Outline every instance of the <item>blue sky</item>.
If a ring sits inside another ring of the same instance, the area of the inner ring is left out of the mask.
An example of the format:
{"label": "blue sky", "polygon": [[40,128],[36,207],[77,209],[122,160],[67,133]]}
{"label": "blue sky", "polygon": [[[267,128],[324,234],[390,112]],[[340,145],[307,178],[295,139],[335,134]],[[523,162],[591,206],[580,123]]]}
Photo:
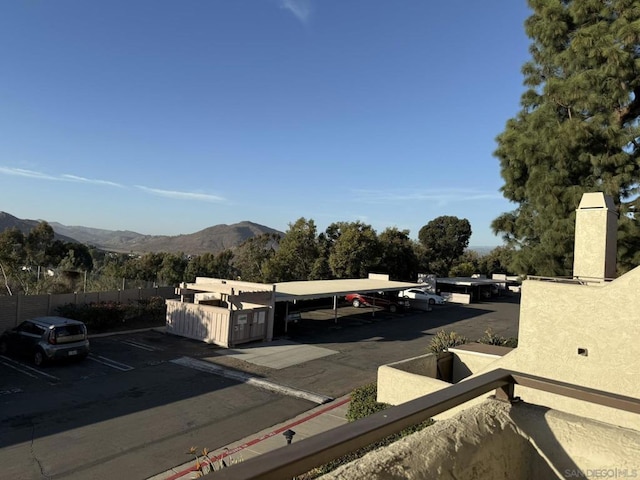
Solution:
{"label": "blue sky", "polygon": [[380,232],[387,227],[407,228],[415,239],[420,228],[441,214],[469,219],[473,232],[471,246],[501,245],[490,229],[491,220],[514,207],[502,197],[495,138],[518,109],[523,86],[520,69],[529,56],[523,22],[530,13],[524,0],[448,1],[401,0],[112,0],[100,2],[62,0],[3,1],[0,17],[0,209],[17,217],[155,235],[189,234],[213,225],[248,220],[284,231],[301,216],[315,221],[320,232],[333,222],[362,220]]}

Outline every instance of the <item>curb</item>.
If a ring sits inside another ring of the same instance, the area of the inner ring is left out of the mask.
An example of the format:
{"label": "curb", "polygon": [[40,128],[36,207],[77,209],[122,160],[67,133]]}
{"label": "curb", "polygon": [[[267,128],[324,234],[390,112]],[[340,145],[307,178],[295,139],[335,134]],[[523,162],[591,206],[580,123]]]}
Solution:
{"label": "curb", "polygon": [[99,338],[111,336],[131,334],[149,331],[156,331],[159,333],[165,333],[165,327],[149,327],[137,329],[108,332],[101,333],[88,335],[88,339],[95,338]]}
{"label": "curb", "polygon": [[[339,399],[334,403],[308,412],[285,423],[273,426],[271,430],[264,434],[256,433],[256,436],[230,449],[226,447],[222,453],[204,460],[200,460],[200,464],[206,463],[211,464],[222,461],[224,459],[284,432],[342,406],[351,401],[350,395]],[[147,478],[147,480],[179,480],[186,479],[188,475],[195,473],[197,470],[195,459],[166,471]]]}
{"label": "curb", "polygon": [[304,399],[320,405],[331,402],[334,398],[278,384],[237,371],[230,370],[206,361],[196,359],[184,356],[170,361],[172,363],[221,376],[254,386],[286,395]]}

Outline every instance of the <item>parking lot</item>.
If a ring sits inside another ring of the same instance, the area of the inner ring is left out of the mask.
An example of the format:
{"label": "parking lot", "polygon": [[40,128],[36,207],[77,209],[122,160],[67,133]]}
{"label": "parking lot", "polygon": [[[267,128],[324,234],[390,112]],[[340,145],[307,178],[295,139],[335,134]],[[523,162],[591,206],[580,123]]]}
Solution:
{"label": "parking lot", "polygon": [[6,394],[5,390],[26,389],[31,385],[39,385],[43,382],[51,384],[74,382],[125,372],[161,363],[170,358],[173,353],[170,348],[173,342],[167,340],[166,336],[154,331],[129,335],[119,335],[91,338],[91,353],[84,361],[76,362],[69,361],[49,364],[41,368],[34,367],[28,360],[18,357],[0,356],[0,366],[3,378],[3,389],[0,393]]}
{"label": "parking lot", "polygon": [[[216,449],[308,410],[314,406],[310,401],[265,390],[243,382],[191,368],[174,361],[186,356],[282,385],[335,398],[346,394],[356,387],[375,380],[378,365],[425,353],[432,335],[441,329],[453,330],[474,340],[490,328],[498,335],[517,336],[518,298],[502,298],[481,304],[435,306],[431,312],[391,312],[347,306],[339,307],[337,323],[332,309],[318,308],[302,312],[301,320],[280,338],[329,350],[332,354],[279,369],[245,361],[219,347],[154,331],[91,337],[91,355],[82,362],[36,368],[29,361],[0,356],[0,463],[7,478],[144,478],[185,461],[184,452],[192,446]],[[247,344],[233,350],[261,348],[269,344]],[[60,456],[60,445],[65,445],[65,455]]]}
{"label": "parking lot", "polygon": [[[405,339],[424,337],[426,346],[429,336],[441,329],[453,330],[473,341],[481,337],[489,327],[494,334],[509,337],[517,337],[519,296],[500,297],[494,301],[463,306],[454,304],[435,306],[429,312],[409,310],[392,313],[378,307],[355,307],[342,303],[335,313],[332,308],[320,306],[301,311],[300,321],[288,325],[287,331],[275,336],[309,344],[333,344],[337,349],[345,336],[351,341],[358,341],[359,336],[366,340],[368,329],[384,329],[388,341],[396,337]],[[3,380],[0,390],[0,396],[25,391],[32,391],[51,385],[66,384],[115,375],[160,365],[183,356],[197,358],[214,356],[223,350],[219,347],[184,338],[164,334],[161,329],[139,332],[91,336],[91,353],[85,361],[77,362],[54,363],[42,368],[35,367],[28,360],[0,355],[0,374]],[[393,322],[402,327],[394,329]],[[251,370],[250,365],[239,366]]]}

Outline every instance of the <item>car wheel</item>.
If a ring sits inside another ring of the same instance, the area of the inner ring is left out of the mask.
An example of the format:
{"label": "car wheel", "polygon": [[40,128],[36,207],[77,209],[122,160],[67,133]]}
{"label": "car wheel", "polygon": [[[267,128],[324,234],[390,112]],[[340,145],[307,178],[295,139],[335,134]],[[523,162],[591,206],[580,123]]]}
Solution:
{"label": "car wheel", "polygon": [[357,299],[353,299],[352,303],[353,307],[357,308],[360,307],[361,304],[359,299],[355,298]]}
{"label": "car wheel", "polygon": [[428,301],[429,306],[430,305],[434,305],[435,304],[435,300],[432,298],[431,297]]}
{"label": "car wheel", "polygon": [[397,306],[395,305],[390,305],[389,309],[391,313],[396,313],[397,309]]}
{"label": "car wheel", "polygon": [[33,361],[34,365],[39,367],[43,366],[46,362],[46,357],[43,351],[39,349],[37,350],[36,350],[33,356]]}

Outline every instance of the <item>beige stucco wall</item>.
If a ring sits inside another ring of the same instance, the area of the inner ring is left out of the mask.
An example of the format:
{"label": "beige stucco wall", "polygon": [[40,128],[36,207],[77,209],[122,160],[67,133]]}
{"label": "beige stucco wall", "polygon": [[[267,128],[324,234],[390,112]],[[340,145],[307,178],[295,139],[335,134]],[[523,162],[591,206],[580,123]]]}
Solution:
{"label": "beige stucco wall", "polygon": [[[445,388],[450,387],[450,383],[437,379],[437,354],[430,353],[379,367],[377,375],[377,401],[393,405],[398,405]],[[455,382],[478,371],[498,359],[501,356],[484,354],[470,351],[460,350],[452,348],[448,350],[453,354],[453,374]],[[434,417],[436,419],[450,418],[465,409],[480,403],[493,394],[492,392],[472,400],[444,412]]]}
{"label": "beige stucco wall", "polygon": [[520,480],[553,478],[553,473],[528,440],[520,435],[508,415],[508,405],[490,402],[464,411],[454,418],[438,422],[385,448],[375,451],[324,476],[321,480],[339,480],[374,479],[378,480],[417,479],[465,480],[506,479]]}
{"label": "beige stucco wall", "polygon": [[517,480],[563,478],[640,478],[640,432],[620,428],[599,422],[525,403],[511,404],[488,400],[464,411],[452,418],[440,421],[387,447],[373,452],[322,477],[322,480],[369,479],[373,480],[418,479],[490,479],[497,478]]}
{"label": "beige stucco wall", "polygon": [[500,355],[496,355],[454,348],[450,348],[448,351],[453,353],[453,375],[452,382],[456,383],[480,371],[501,357]]}
{"label": "beige stucco wall", "polygon": [[[640,397],[640,266],[612,282],[599,285],[581,285],[529,280],[524,282],[520,313],[518,349],[484,368],[479,373],[498,368],[505,368],[534,375],[636,398]],[[635,429],[640,431],[640,416],[625,412],[517,386],[516,393],[526,401]],[[579,355],[579,349],[586,349],[587,355]]]}

